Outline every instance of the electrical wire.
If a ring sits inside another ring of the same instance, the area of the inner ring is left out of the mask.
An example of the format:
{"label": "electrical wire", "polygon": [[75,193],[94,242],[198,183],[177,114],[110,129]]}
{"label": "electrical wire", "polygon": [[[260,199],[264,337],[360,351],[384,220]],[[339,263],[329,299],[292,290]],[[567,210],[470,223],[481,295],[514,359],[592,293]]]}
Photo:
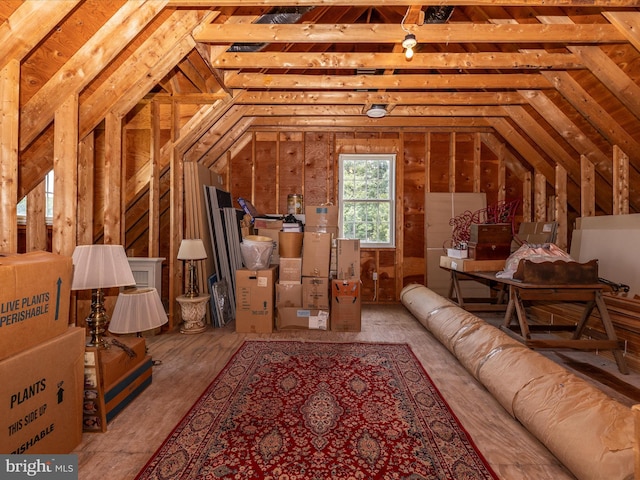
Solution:
{"label": "electrical wire", "polygon": [[410,11],[410,8],[412,7],[409,6],[404,16],[403,17],[400,25],[403,31],[404,31],[408,34],[412,33],[407,29],[405,28],[404,24],[407,17]]}

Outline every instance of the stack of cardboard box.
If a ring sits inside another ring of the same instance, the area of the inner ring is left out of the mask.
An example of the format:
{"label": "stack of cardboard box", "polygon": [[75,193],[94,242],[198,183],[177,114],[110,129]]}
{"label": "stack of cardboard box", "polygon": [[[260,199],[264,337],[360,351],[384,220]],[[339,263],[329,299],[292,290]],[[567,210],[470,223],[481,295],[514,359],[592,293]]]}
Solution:
{"label": "stack of cardboard box", "polygon": [[331,309],[332,331],[361,331],[361,291],[360,268],[360,241],[352,239],[336,239],[336,266],[337,276],[332,280],[331,291]]}
{"label": "stack of cardboard box", "polygon": [[305,224],[301,251],[298,259],[285,258],[283,249],[281,249],[281,269],[285,265],[291,265],[291,270],[295,270],[295,275],[281,275],[277,293],[277,326],[278,330],[299,329],[315,329],[326,330],[330,328],[329,313],[329,271],[332,240],[337,231],[337,207],[309,207],[305,207]]}
{"label": "stack of cardboard box", "polygon": [[7,454],[62,454],[71,452],[82,440],[83,394],[85,329],[69,326],[70,289],[72,277],[72,258],[45,252],[33,252],[28,254],[0,256],[0,396],[3,406],[0,424],[0,451]]}
{"label": "stack of cardboard box", "polygon": [[[276,275],[266,275],[267,271],[249,271],[245,269],[236,272],[236,331],[263,333],[271,332],[275,323],[277,330],[308,329],[351,331],[360,331],[360,245],[358,240],[338,239],[338,206],[306,206],[305,211],[305,222],[301,245],[298,237],[288,237],[295,233],[267,228],[276,225],[271,221],[257,223],[259,234],[278,239],[278,262]],[[251,308],[251,300],[260,299],[260,307],[268,306],[275,295],[275,311]],[[262,277],[268,277],[268,280],[258,281]],[[260,282],[264,290],[258,290]]]}

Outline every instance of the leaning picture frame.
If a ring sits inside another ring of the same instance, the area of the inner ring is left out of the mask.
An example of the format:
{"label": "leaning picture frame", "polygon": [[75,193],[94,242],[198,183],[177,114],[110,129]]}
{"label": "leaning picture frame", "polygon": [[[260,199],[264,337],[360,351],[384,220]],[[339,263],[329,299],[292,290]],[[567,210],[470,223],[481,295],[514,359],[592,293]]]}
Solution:
{"label": "leaning picture frame", "polygon": [[208,282],[210,297],[210,302],[209,302],[211,313],[211,319],[213,327],[218,327],[222,326],[220,320],[214,292],[214,285],[217,283],[218,279],[216,272],[208,277]]}
{"label": "leaning picture frame", "polygon": [[219,327],[223,327],[233,319],[233,311],[231,305],[227,279],[216,280],[211,278],[215,276],[215,274],[210,277],[210,280],[211,309],[215,319],[215,326]]}

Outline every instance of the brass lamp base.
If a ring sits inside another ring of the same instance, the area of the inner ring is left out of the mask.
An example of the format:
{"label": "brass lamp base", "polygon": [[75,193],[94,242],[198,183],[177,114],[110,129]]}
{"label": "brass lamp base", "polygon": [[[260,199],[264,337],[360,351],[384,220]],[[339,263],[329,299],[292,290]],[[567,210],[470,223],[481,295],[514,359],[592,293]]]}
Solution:
{"label": "brass lamp base", "polygon": [[85,321],[91,337],[86,346],[90,346],[100,348],[108,348],[108,343],[103,335],[107,329],[109,318],[104,307],[104,296],[102,288],[92,290],[91,312]]}
{"label": "brass lamp base", "polygon": [[188,279],[187,290],[184,294],[185,297],[192,298],[197,298],[199,295],[199,290],[197,278],[197,272],[195,264],[193,260],[189,260],[188,267]]}

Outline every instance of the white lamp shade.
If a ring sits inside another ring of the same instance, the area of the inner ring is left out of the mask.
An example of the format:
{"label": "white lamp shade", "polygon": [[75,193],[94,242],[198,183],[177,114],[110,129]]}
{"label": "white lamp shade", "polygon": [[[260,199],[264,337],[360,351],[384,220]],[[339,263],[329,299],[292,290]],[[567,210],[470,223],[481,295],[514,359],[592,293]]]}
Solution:
{"label": "white lamp shade", "polygon": [[177,257],[180,260],[199,260],[206,259],[207,256],[203,242],[201,239],[183,239],[180,246]]}
{"label": "white lamp shade", "polygon": [[71,289],[75,290],[94,289],[135,285],[136,282],[122,245],[81,245],[76,247],[72,256],[74,271]]}
{"label": "white lamp shade", "polygon": [[155,288],[145,288],[121,292],[118,297],[114,310],[111,316],[111,321],[108,330],[113,333],[118,334],[122,334],[137,333],[156,328],[168,322],[168,317],[165,311],[158,293]]}

